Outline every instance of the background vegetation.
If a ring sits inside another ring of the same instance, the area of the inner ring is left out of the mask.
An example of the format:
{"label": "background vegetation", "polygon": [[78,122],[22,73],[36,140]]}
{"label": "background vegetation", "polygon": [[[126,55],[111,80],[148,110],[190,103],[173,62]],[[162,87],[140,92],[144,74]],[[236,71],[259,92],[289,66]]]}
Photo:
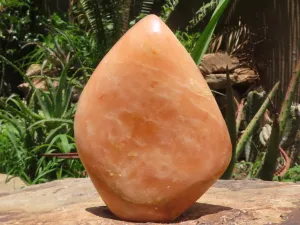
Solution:
{"label": "background vegetation", "polygon": [[[60,1],[60,8],[41,4],[47,1],[25,0],[0,0],[0,168],[0,172],[20,177],[28,184],[35,184],[68,177],[84,177],[86,174],[80,160],[76,159],[76,147],[74,142],[73,119],[79,94],[95,68],[104,56],[126,31],[143,17],[151,13],[155,13],[172,28],[177,37],[199,66],[205,53],[225,52],[232,56],[243,57],[248,49],[240,47],[250,43],[251,34],[243,24],[217,34],[218,27],[232,12],[239,0],[223,0],[201,1],[184,6],[192,12],[192,16],[188,21],[185,17],[180,21],[174,19],[183,8],[183,0],[78,0]],[[226,94],[226,109],[224,113],[234,147],[231,165],[222,177],[226,179],[240,179],[256,177],[268,180],[295,181],[300,180],[299,150],[299,126],[300,106],[293,101],[300,74],[295,72],[286,95],[286,99],[275,106],[272,100],[279,87],[279,82],[267,94],[263,87],[247,90],[237,104],[230,81],[227,79],[227,88],[222,95]],[[53,158],[53,153],[61,155]],[[216,96],[221,94],[215,91]],[[248,59],[248,64],[253,64]]]}

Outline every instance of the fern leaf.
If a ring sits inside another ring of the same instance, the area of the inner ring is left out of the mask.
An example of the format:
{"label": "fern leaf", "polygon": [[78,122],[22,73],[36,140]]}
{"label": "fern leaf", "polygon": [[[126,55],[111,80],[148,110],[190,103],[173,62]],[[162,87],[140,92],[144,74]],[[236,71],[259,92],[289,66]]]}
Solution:
{"label": "fern leaf", "polygon": [[179,1],[180,0],[167,0],[165,4],[162,7],[162,11],[161,18],[164,20],[162,21],[167,21],[171,13],[173,12]]}
{"label": "fern leaf", "polygon": [[216,8],[221,1],[222,0],[213,0],[205,4],[203,4],[203,5],[195,14],[192,20],[190,21],[189,22],[189,26],[188,24],[187,30],[191,29],[201,22],[204,18]]}
{"label": "fern leaf", "polygon": [[154,2],[154,0],[143,0],[141,5],[141,9],[140,14],[144,14],[147,15],[151,13]]}
{"label": "fern leaf", "polygon": [[107,47],[107,43],[105,31],[103,22],[101,6],[102,2],[102,0],[80,0],[81,5],[84,10],[88,20],[90,24],[98,44],[98,47],[103,46],[105,50]]}

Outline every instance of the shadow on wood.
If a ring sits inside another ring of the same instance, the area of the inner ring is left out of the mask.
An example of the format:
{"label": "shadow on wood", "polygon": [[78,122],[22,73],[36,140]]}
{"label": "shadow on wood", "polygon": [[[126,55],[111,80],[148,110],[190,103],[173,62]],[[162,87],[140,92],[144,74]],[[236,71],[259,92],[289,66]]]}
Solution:
{"label": "shadow on wood", "polygon": [[[203,203],[198,203],[196,202],[180,216],[176,219],[173,223],[178,223],[180,222],[192,220],[196,220],[204,216],[211,214],[216,214],[220,212],[225,211],[232,210],[232,208],[218,205],[207,204]],[[87,211],[97,216],[104,218],[116,220],[121,221],[121,219],[120,219],[113,214],[111,212],[106,206],[101,206],[97,207],[94,207],[86,208],[86,212]],[[168,224],[172,224],[172,223],[168,223]]]}

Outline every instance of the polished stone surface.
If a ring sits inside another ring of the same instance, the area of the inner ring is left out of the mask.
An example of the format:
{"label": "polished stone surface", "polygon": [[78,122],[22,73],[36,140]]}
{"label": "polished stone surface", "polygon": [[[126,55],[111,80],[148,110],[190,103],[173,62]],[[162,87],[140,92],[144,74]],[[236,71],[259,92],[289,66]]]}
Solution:
{"label": "polished stone surface", "polygon": [[81,94],[75,119],[75,139],[79,155],[95,186],[104,201],[113,212],[122,219],[138,221],[170,221],[179,216],[182,212],[196,201],[220,176],[225,170],[230,160],[231,154],[231,143],[224,119],[208,86],[196,65],[188,53],[165,24],[157,16],[151,15],[143,19],[124,35],[100,63]]}
{"label": "polished stone surface", "polygon": [[[236,181],[232,180],[226,181],[219,180],[194,204],[177,219],[168,225],[176,224],[185,225],[261,225],[271,224],[294,225],[300,224],[300,184],[289,183],[267,182],[258,180],[244,181]],[[17,224],[28,225],[38,224],[45,225],[135,225],[159,225],[156,223],[135,223],[122,221],[115,217],[108,209],[103,201],[99,196],[89,178],[83,179],[67,179],[44,184],[31,186],[21,190],[5,193],[0,193],[0,224],[7,225]]]}
{"label": "polished stone surface", "polygon": [[13,177],[9,175],[0,173],[0,195],[3,192],[7,192],[21,189],[27,186],[19,177]]}

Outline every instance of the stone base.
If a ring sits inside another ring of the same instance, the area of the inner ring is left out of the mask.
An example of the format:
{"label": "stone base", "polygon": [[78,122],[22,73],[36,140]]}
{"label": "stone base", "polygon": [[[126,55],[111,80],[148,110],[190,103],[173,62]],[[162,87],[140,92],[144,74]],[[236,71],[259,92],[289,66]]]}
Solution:
{"label": "stone base", "polygon": [[27,186],[19,177],[15,177],[9,176],[6,174],[4,174],[0,173],[0,196],[2,192],[9,192],[21,189]]}
{"label": "stone base", "polygon": [[[256,225],[271,224],[294,225],[300,224],[300,184],[290,183],[268,182],[258,180],[228,181],[220,180],[212,187],[189,209],[179,218],[171,224],[191,225],[218,224],[243,224]],[[12,192],[0,193],[0,224],[48,224],[73,224],[110,225],[123,225],[144,224],[142,223],[133,223],[120,220],[111,214],[97,193],[90,180],[86,179],[68,179],[51,182],[44,184],[31,186],[24,189]]]}

